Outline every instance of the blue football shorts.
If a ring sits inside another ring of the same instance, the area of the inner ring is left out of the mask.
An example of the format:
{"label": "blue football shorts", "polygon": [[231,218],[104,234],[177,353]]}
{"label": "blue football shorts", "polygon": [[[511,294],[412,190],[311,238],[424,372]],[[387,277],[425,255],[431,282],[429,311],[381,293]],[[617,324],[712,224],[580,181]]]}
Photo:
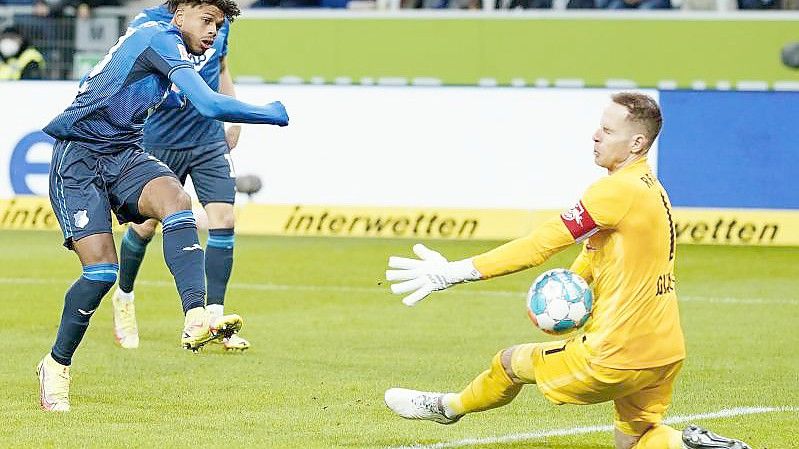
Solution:
{"label": "blue football shorts", "polygon": [[132,222],[140,223],[148,219],[138,212],[138,200],[146,184],[157,177],[175,176],[167,166],[139,148],[132,147],[110,154],[93,151],[88,144],[68,141],[56,141],[54,146],[49,179],[49,192],[51,204],[63,233],[66,247],[72,249],[73,242],[89,235],[112,232],[112,222],[110,212],[114,212],[120,223]]}
{"label": "blue football shorts", "polygon": [[216,202],[233,204],[235,200],[235,174],[229,152],[228,144],[224,141],[203,145],[199,145],[191,148],[175,150],[167,149],[152,149],[147,151],[167,165],[184,185],[187,177],[191,176],[192,182],[200,202],[204,206],[210,203]]}

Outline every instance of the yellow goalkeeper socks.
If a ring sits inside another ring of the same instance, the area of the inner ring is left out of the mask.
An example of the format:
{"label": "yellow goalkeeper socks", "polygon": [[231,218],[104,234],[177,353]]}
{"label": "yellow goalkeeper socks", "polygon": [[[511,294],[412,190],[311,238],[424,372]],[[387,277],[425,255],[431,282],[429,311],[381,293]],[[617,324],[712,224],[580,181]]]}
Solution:
{"label": "yellow goalkeeper socks", "polygon": [[445,405],[447,409],[458,415],[487,410],[505,405],[511,401],[521,390],[522,385],[513,383],[501,364],[501,351],[492,360],[491,367],[479,375],[459,394],[449,396]]}
{"label": "yellow goalkeeper socks", "polygon": [[671,427],[664,425],[658,425],[645,433],[634,447],[634,449],[681,449],[683,448],[681,432]]}

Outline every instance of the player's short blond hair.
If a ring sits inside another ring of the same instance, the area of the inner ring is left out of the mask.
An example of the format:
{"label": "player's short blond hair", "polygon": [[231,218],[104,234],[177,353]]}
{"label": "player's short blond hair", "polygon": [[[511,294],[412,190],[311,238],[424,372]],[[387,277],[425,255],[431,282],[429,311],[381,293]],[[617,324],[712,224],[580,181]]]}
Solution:
{"label": "player's short blond hair", "polygon": [[622,92],[610,96],[613,102],[625,107],[628,112],[627,120],[641,125],[644,129],[648,142],[644,150],[648,150],[658,135],[662,127],[662,116],[661,111],[656,101],[651,97],[645,94],[634,92]]}

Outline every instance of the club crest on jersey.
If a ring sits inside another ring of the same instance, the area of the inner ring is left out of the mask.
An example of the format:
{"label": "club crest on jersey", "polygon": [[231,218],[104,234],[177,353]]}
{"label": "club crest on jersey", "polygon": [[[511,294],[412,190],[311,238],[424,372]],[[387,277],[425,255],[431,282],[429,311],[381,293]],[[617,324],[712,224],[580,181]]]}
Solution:
{"label": "club crest on jersey", "polygon": [[79,210],[73,215],[74,223],[77,228],[82,229],[89,223],[89,218],[86,210]]}
{"label": "club crest on jersey", "polygon": [[575,206],[565,211],[561,215],[561,219],[575,240],[579,242],[589,237],[599,230],[593,219],[585,208],[580,200]]}

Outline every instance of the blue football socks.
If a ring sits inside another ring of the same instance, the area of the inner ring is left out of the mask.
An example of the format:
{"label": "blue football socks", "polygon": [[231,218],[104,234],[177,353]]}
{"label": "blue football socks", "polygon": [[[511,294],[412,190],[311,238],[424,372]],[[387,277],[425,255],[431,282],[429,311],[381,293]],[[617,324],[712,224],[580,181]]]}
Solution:
{"label": "blue football socks", "polygon": [[51,352],[52,358],[57,362],[63,365],[71,365],[72,357],[77,347],[81,341],[88,327],[90,319],[98,307],[104,295],[109,291],[116,281],[119,268],[118,264],[106,263],[83,266],[83,274],[69,289],[66,294],[64,307],[55,343]]}
{"label": "blue football socks", "polygon": [[184,210],[173,213],[162,220],[163,230],[163,248],[165,261],[173,276],[181,299],[184,313],[192,308],[204,306],[205,298],[205,272],[204,252],[199,243],[195,219],[191,210]]}
{"label": "blue football socks", "polygon": [[210,229],[207,244],[205,266],[207,280],[208,298],[207,303],[223,305],[227,285],[230,278],[233,264],[234,232],[234,228],[226,228],[222,229]]}
{"label": "blue football socks", "polygon": [[122,239],[120,251],[120,260],[119,287],[123,292],[128,293],[133,291],[135,280],[144,257],[149,239],[145,239],[138,235],[133,229],[129,227]]}

